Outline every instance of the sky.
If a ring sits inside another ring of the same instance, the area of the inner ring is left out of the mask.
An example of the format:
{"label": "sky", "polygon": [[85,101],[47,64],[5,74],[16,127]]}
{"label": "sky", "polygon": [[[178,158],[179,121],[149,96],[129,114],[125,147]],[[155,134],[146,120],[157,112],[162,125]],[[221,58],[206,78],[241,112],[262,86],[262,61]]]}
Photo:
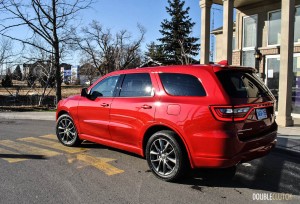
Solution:
{"label": "sky", "polygon": [[[96,2],[92,5],[90,9],[82,11],[79,15],[81,20],[81,25],[87,25],[94,20],[98,21],[106,28],[110,28],[112,32],[116,32],[125,29],[129,31],[132,34],[133,38],[137,38],[139,34],[137,24],[142,25],[146,30],[145,38],[142,44],[142,50],[146,51],[146,45],[153,41],[157,41],[158,38],[162,37],[159,31],[161,28],[160,26],[163,19],[170,19],[170,17],[166,11],[165,7],[168,6],[167,0],[100,0],[96,0]],[[185,0],[185,8],[190,7],[189,15],[196,24],[193,28],[192,36],[200,37],[200,30],[201,22],[200,24],[201,11],[199,4],[199,0]],[[214,19],[213,17],[214,23],[213,29],[222,26],[222,7],[218,5],[213,5]],[[75,58],[67,60],[72,64],[77,63]]]}
{"label": "sky", "polygon": [[[134,40],[139,37],[139,31],[137,27],[138,24],[142,25],[146,30],[145,37],[141,47],[142,51],[146,51],[146,45],[153,41],[157,41],[158,38],[162,37],[159,31],[161,23],[164,19],[170,19],[165,7],[168,6],[167,0],[94,0],[95,2],[89,9],[83,10],[78,13],[78,21],[74,24],[78,24],[78,28],[86,26],[94,20],[98,21],[105,28],[110,28],[113,34],[121,30],[125,29],[130,32]],[[200,37],[200,26],[201,10],[199,6],[199,0],[185,0],[185,8],[190,6],[189,16],[191,17],[192,21],[196,23],[193,29],[192,37]],[[211,21],[212,29],[222,26],[222,7],[218,5],[213,5],[212,13],[214,14]],[[80,60],[79,54],[75,52],[73,54],[62,61],[74,65],[78,65]],[[21,28],[17,32],[22,35],[26,35],[26,31]],[[199,56],[197,56],[198,60]]]}

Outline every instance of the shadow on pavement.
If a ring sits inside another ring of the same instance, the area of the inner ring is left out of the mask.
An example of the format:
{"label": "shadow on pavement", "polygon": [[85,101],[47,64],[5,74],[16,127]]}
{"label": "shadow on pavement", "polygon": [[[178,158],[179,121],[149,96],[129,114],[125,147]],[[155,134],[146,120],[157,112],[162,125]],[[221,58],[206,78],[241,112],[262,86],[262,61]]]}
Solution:
{"label": "shadow on pavement", "polygon": [[[269,192],[288,193],[295,195],[300,195],[300,158],[273,151],[269,155],[259,159],[256,159],[247,163],[238,165],[236,174],[231,180],[232,171],[228,169],[198,169],[193,171],[190,176],[177,182],[178,184],[189,185],[195,190],[202,191],[202,187],[208,187],[215,188],[213,187],[244,188],[251,189],[259,191],[260,190]],[[135,154],[101,145],[84,141],[85,142],[80,146],[86,148],[105,149],[129,155],[144,160],[140,162],[147,162],[143,158]],[[147,172],[151,172],[149,169]]]}
{"label": "shadow on pavement", "polygon": [[134,157],[144,159],[141,156],[130,152],[118,149],[95,143],[90,142],[88,141],[84,141],[80,146],[81,148],[94,149],[105,149],[117,152],[124,154],[126,154]]}
{"label": "shadow on pavement", "polygon": [[37,155],[21,154],[0,154],[0,158],[8,158],[23,159],[48,159],[43,155]]}
{"label": "shadow on pavement", "polygon": [[203,169],[192,172],[192,178],[180,181],[181,184],[191,185],[191,188],[201,191],[202,187],[217,187],[240,188],[246,188],[256,190],[260,190],[272,192],[289,193],[296,195],[300,195],[300,183],[299,185],[300,177],[300,159],[295,157],[291,157],[283,154],[273,152],[273,153],[263,158],[255,160],[250,162],[245,165],[238,165],[237,171],[235,177],[231,179],[228,171],[220,169]]}

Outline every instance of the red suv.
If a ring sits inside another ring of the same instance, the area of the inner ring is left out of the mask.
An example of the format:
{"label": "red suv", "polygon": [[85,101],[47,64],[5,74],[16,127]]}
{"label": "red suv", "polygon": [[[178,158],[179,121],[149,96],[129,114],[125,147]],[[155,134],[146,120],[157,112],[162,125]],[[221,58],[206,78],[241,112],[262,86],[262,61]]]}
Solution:
{"label": "red suv", "polygon": [[157,177],[167,181],[178,179],[189,168],[223,168],[235,166],[236,164],[264,156],[276,145],[277,125],[275,121],[275,98],[264,84],[259,79],[252,68],[236,67],[217,65],[187,65],[185,66],[176,66],[132,69],[113,72],[102,77],[87,89],[83,89],[81,95],[73,96],[59,102],[57,110],[57,124],[56,131],[59,141],[66,146],[75,146],[86,140],[124,150],[138,154],[146,158],[150,168]]}

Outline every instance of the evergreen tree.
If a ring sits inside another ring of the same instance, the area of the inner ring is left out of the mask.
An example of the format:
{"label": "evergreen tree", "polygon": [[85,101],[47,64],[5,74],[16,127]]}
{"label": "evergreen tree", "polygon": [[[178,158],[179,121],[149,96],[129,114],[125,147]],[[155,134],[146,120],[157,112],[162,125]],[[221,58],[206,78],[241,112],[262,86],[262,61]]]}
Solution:
{"label": "evergreen tree", "polygon": [[12,79],[11,76],[12,75],[6,74],[4,79],[2,79],[1,84],[3,87],[12,87],[13,85]]}
{"label": "evergreen tree", "polygon": [[7,68],[6,75],[9,75],[7,76],[12,77],[11,69],[9,68]]}
{"label": "evergreen tree", "polygon": [[21,69],[19,65],[18,64],[13,73],[13,79],[18,80],[22,80],[22,74]]}
{"label": "evergreen tree", "polygon": [[163,63],[165,62],[165,56],[164,51],[162,45],[158,45],[154,43],[156,42],[152,42],[149,44],[147,44],[147,50],[145,54],[145,55],[147,59],[151,59],[158,62]]}
{"label": "evergreen tree", "polygon": [[192,29],[195,24],[188,15],[190,7],[184,8],[185,1],[177,0],[168,0],[169,6],[170,7],[166,7],[166,11],[170,14],[171,20],[164,19],[161,24],[161,28],[160,33],[164,36],[158,40],[162,43],[166,58],[165,64],[189,64],[194,62],[193,57],[197,55],[199,50],[200,45],[196,42],[200,39],[199,38],[191,37]]}

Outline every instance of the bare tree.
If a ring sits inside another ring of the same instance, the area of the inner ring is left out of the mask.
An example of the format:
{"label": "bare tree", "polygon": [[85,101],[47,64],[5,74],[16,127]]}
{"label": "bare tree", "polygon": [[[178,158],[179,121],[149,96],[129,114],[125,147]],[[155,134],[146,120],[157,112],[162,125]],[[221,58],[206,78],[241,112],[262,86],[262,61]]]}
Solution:
{"label": "bare tree", "polygon": [[180,56],[179,54],[178,58],[182,65],[187,64],[191,64],[195,62],[195,60],[193,58],[193,50],[197,49],[197,47],[195,47],[199,45],[191,45],[190,47],[186,46],[185,47],[185,42],[183,38],[182,40],[178,40],[178,43],[180,47]]}
{"label": "bare tree", "polygon": [[[39,97],[39,100],[38,105],[41,106],[46,96],[48,96],[51,92],[54,86],[55,78],[55,73],[53,61],[52,56],[47,52],[43,49],[39,49],[35,47],[28,47],[28,49],[25,49],[24,52],[23,57],[23,61],[26,61],[26,65],[28,66],[26,72],[27,75],[25,76],[28,83],[29,89],[26,95],[32,90],[34,90],[38,93]],[[39,47],[46,47],[46,44],[41,41],[38,39],[36,39],[35,42]],[[41,92],[37,89],[36,88],[37,86],[41,86],[42,88]]]}
{"label": "bare tree", "polygon": [[3,74],[3,68],[5,61],[9,60],[10,57],[12,57],[12,44],[10,40],[3,38],[1,38],[0,41],[0,64],[1,68],[0,73],[1,77]]}
{"label": "bare tree", "polygon": [[132,36],[130,34],[127,30],[120,30],[117,34],[113,35],[110,29],[105,29],[101,26],[99,22],[93,21],[89,26],[82,29],[82,37],[77,38],[77,43],[79,47],[82,51],[86,59],[86,55],[89,61],[89,62],[93,64],[98,70],[102,75],[115,70],[126,69],[138,66],[141,62],[140,46],[144,38],[145,30],[142,26],[138,25],[138,28],[140,32],[140,35],[137,40],[132,40]]}
{"label": "bare tree", "polygon": [[84,80],[89,83],[87,84],[90,85],[91,85],[97,77],[99,77],[100,74],[98,70],[93,64],[88,61],[85,61],[81,60],[81,64],[83,64],[80,68],[80,76],[84,78],[85,79],[81,79],[79,80]]}
{"label": "bare tree", "polygon": [[[55,71],[56,87],[56,95],[57,103],[61,98],[61,82],[62,84],[60,69],[59,67],[61,55],[61,51],[67,44],[71,43],[72,39],[70,36],[74,29],[71,24],[74,20],[79,11],[87,8],[92,2],[92,0],[50,0],[46,1],[36,0],[25,1],[19,0],[2,0],[0,3],[0,8],[2,13],[2,17],[0,27],[0,34],[6,37],[37,48],[45,51],[53,56],[53,67]],[[22,38],[12,33],[12,32],[21,27],[25,27],[32,33],[26,38]],[[37,36],[42,39],[48,46],[42,47],[33,40]]]}

